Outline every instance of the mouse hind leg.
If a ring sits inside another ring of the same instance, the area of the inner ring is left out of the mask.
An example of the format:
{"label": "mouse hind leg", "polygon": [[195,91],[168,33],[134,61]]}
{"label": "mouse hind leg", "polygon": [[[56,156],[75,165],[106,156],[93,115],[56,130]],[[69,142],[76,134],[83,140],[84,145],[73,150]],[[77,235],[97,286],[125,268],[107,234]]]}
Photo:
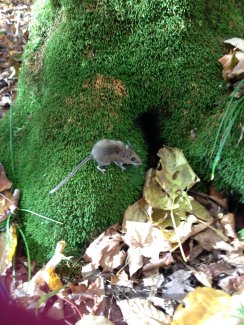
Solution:
{"label": "mouse hind leg", "polygon": [[106,171],[103,165],[99,164],[98,163],[97,168],[100,172],[105,173]]}

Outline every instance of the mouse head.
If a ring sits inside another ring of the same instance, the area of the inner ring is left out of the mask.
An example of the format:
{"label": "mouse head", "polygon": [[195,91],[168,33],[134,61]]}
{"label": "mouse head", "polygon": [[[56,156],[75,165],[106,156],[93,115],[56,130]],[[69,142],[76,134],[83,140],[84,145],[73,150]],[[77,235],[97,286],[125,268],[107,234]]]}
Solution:
{"label": "mouse head", "polygon": [[125,151],[124,151],[122,156],[123,162],[123,163],[128,164],[137,165],[141,165],[141,160],[140,158],[134,151],[131,147],[131,146],[127,144],[125,147]]}

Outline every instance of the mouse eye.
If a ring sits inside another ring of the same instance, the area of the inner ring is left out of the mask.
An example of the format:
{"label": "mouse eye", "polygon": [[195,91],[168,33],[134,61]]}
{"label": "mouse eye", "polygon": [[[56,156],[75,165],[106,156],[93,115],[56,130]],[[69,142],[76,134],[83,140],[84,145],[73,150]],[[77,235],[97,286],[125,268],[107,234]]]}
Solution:
{"label": "mouse eye", "polygon": [[136,159],[137,158],[133,157],[132,156],[131,161],[136,161]]}

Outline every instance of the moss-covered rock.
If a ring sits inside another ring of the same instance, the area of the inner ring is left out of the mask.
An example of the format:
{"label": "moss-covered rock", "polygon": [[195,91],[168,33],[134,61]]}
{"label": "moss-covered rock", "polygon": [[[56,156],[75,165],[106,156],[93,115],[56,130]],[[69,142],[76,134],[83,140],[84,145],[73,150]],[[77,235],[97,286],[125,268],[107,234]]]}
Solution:
{"label": "moss-covered rock", "polygon": [[[167,144],[183,148],[198,174],[207,176],[208,164],[201,158],[209,155],[209,136],[212,140],[218,124],[216,117],[219,109],[213,108],[213,103],[221,97],[224,91],[224,85],[221,78],[221,69],[217,61],[222,53],[222,40],[231,36],[239,36],[244,26],[243,14],[244,6],[241,1],[214,1],[148,0],[122,2],[118,0],[94,1],[64,0],[37,1],[35,18],[31,31],[30,40],[26,48],[25,59],[20,78],[18,97],[13,116],[13,150],[17,184],[24,191],[20,206],[64,222],[61,226],[24,213],[25,229],[35,259],[43,261],[59,239],[65,239],[74,250],[94,233],[120,220],[126,206],[139,196],[143,180],[143,167],[136,168],[130,167],[124,174],[115,166],[109,166],[106,174],[101,174],[96,170],[94,161],[85,165],[71,181],[52,196],[47,193],[71,171],[78,161],[89,154],[94,143],[101,138],[117,139],[130,142],[145,162],[146,154],[145,141],[141,130],[136,125],[136,120],[145,113],[154,110],[158,115],[157,126]],[[232,145],[224,155],[221,174],[222,186],[229,184],[230,170],[235,162],[239,174],[243,163],[236,154],[237,149]],[[8,122],[6,118],[0,125],[0,137],[2,145],[0,149],[1,160],[10,174],[11,164],[8,143]],[[230,184],[239,194],[244,184],[236,181]],[[193,141],[190,130],[195,130],[196,136]],[[207,125],[210,133],[203,133]]]}

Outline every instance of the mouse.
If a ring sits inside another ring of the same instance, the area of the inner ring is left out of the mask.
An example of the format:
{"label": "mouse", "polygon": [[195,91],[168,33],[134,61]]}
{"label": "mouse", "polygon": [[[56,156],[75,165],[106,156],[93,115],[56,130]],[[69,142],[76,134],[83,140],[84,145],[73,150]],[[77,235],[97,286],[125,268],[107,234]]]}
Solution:
{"label": "mouse", "polygon": [[106,171],[104,166],[114,163],[123,170],[125,170],[124,164],[129,165],[134,165],[136,166],[141,165],[141,160],[139,156],[135,152],[129,144],[126,144],[120,141],[114,140],[104,139],[97,142],[93,147],[91,151],[91,154],[84,159],[79,162],[79,163],[66,178],[61,181],[58,185],[49,192],[51,194],[55,192],[62,186],[85,164],[90,160],[93,159],[98,163],[97,168],[100,172],[104,173]]}

